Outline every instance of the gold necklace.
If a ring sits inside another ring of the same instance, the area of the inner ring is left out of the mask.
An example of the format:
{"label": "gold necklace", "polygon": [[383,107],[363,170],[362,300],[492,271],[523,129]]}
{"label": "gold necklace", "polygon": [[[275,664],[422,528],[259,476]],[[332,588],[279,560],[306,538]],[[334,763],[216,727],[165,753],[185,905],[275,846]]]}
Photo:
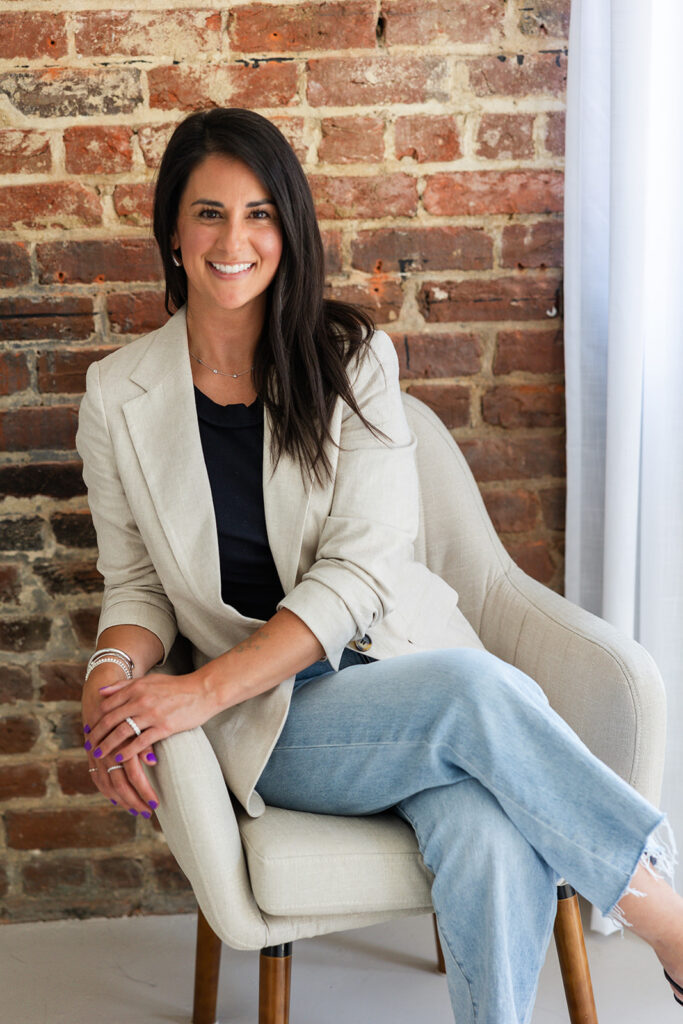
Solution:
{"label": "gold necklace", "polygon": [[236,379],[252,371],[254,367],[253,366],[246,370],[238,373],[228,373],[211,367],[207,364],[199,357],[190,350],[189,349],[189,354],[199,363],[203,366],[208,369],[214,374],[229,377]]}

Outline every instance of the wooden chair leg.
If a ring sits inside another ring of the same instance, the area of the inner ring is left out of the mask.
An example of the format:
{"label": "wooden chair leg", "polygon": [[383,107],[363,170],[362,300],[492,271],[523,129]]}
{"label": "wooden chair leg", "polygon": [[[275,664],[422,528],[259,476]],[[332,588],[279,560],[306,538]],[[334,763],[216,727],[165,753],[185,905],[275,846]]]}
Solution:
{"label": "wooden chair leg", "polygon": [[193,1024],[216,1024],[217,1019],[216,1014],[219,975],[222,944],[220,939],[211,928],[200,909],[198,907],[195,971],[194,999],[192,1019]]}
{"label": "wooden chair leg", "polygon": [[289,1024],[289,1015],[291,972],[292,942],[262,949],[260,955],[259,1004],[259,1024]]}
{"label": "wooden chair leg", "polygon": [[446,967],[441,944],[436,915],[434,913],[432,916],[435,936],[437,956],[437,968],[440,973],[446,973]]}
{"label": "wooden chair leg", "polygon": [[554,929],[555,938],[571,1024],[598,1024],[581,919],[578,898],[573,888],[562,881],[558,886],[558,906]]}

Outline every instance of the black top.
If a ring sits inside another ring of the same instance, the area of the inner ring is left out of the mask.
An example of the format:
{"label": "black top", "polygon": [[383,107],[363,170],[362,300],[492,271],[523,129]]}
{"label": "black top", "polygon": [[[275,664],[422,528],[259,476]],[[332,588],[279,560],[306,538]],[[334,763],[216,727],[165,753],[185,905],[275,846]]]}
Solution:
{"label": "black top", "polygon": [[252,618],[266,620],[274,614],[278,603],[284,595],[270,549],[266,529],[262,482],[263,430],[263,405],[258,399],[250,405],[218,405],[195,387],[195,396],[202,447],[211,488],[218,534],[222,599],[242,614]]}

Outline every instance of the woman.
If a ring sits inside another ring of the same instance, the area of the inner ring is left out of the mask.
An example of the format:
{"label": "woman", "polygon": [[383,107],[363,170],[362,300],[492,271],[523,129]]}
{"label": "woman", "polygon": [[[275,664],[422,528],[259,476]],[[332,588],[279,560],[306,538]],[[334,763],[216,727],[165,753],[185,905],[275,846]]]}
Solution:
{"label": "woman", "polygon": [[[338,814],[368,814],[392,807],[412,825],[434,880],[432,894],[444,948],[450,993],[457,1022],[528,1022],[553,920],[558,874],[603,909],[627,920],[653,947],[672,978],[683,985],[683,902],[656,872],[667,862],[663,815],[594,758],[550,708],[536,683],[486,652],[457,607],[457,594],[412,558],[419,511],[412,440],[402,411],[394,346],[357,309],[323,300],[322,249],[307,181],[289,145],[270,122],[245,110],[218,110],[192,115],[177,128],[161,163],[156,191],[154,224],[167,281],[167,306],[178,310],[166,325],[90,367],[78,436],[106,585],[97,650],[90,663],[82,702],[91,777],[104,795],[130,813],[148,816],[159,801],[140,764],[155,762],[153,745],[168,735],[205,724],[234,794],[253,816],[267,804]],[[176,677],[155,673],[178,632],[191,640],[196,670]]]}

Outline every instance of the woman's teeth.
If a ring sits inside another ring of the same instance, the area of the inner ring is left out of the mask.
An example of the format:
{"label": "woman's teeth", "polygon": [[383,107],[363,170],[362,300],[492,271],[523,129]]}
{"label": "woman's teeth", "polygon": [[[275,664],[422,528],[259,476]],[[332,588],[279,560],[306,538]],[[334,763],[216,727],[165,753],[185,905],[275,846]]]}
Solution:
{"label": "woman's teeth", "polygon": [[235,274],[249,269],[253,263],[225,264],[211,262],[210,265],[220,272],[226,274]]}

